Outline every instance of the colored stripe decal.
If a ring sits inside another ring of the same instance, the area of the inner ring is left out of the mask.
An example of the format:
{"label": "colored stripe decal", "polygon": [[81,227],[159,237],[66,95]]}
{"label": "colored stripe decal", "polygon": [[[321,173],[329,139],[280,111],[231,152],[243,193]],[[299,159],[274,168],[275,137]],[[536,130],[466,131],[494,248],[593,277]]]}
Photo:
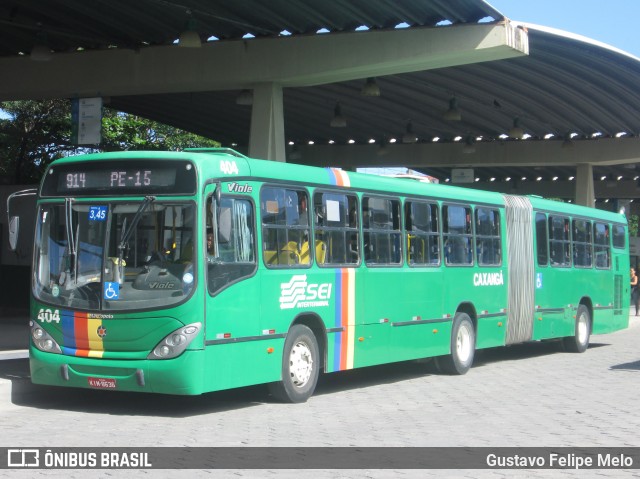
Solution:
{"label": "colored stripe decal", "polygon": [[341,270],[336,270],[335,290],[336,294],[335,303],[335,312],[334,316],[335,320],[335,327],[344,329],[341,334],[336,334],[334,352],[333,371],[339,371],[340,369],[341,346],[346,334],[346,330],[342,326],[342,277]]}
{"label": "colored stripe decal", "polygon": [[350,187],[350,180],[347,172],[336,168],[328,168],[329,176],[329,180],[332,185]]}
{"label": "colored stripe decal", "polygon": [[348,369],[348,354],[349,344],[351,341],[351,331],[349,327],[348,320],[349,297],[348,294],[348,278],[343,269],[338,273],[342,275],[341,286],[341,299],[342,297],[340,314],[342,327],[345,328],[344,340],[342,341],[341,348],[340,370],[344,370]]}
{"label": "colored stripe decal", "polygon": [[63,338],[61,347],[63,354],[85,357],[93,357],[102,358],[104,351],[104,346],[102,338],[98,334],[98,329],[102,324],[102,320],[98,319],[88,319],[87,313],[62,310],[61,317]]}
{"label": "colored stripe decal", "polygon": [[347,311],[348,315],[349,335],[350,342],[349,340],[347,363],[347,369],[353,369],[354,365],[355,337],[355,269],[348,269],[346,270],[348,277],[348,307]]}
{"label": "colored stripe decal", "polygon": [[345,269],[336,270],[336,278],[335,289],[336,293],[335,308],[335,328],[342,328],[342,332],[335,335],[335,341],[333,363],[333,371],[352,369],[354,365],[355,329],[355,269]]}

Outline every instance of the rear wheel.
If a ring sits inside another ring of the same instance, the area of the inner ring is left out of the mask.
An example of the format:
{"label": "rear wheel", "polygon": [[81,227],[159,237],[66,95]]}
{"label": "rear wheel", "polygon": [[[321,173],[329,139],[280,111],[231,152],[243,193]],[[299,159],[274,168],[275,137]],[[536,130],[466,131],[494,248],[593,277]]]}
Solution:
{"label": "rear wheel", "polygon": [[313,393],[317,384],[320,364],[317,340],[311,330],[303,325],[294,325],[288,333],[283,352],[282,371],[282,381],[269,384],[269,389],[273,397],[282,402],[298,403],[306,401]]}
{"label": "rear wheel", "polygon": [[472,322],[469,316],[465,313],[458,313],[454,316],[451,338],[451,354],[447,356],[436,357],[436,361],[438,369],[445,374],[458,375],[463,375],[472,367],[475,351],[475,330]]}
{"label": "rear wheel", "polygon": [[585,352],[588,347],[591,331],[591,316],[587,307],[583,305],[580,305],[577,310],[574,335],[563,338],[563,344],[566,351],[580,353]]}

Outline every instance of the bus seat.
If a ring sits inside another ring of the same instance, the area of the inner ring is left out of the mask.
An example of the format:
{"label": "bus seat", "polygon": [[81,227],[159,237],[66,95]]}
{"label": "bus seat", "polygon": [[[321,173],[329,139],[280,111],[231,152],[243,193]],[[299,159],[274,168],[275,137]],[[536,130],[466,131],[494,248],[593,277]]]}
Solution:
{"label": "bus seat", "polygon": [[309,243],[310,242],[306,241],[302,244],[299,255],[300,260],[300,264],[309,264],[310,260],[310,256]]}
{"label": "bus seat", "polygon": [[277,256],[278,260],[276,264],[283,265],[293,265],[299,263],[299,257],[297,252],[288,250],[281,250]]}
{"label": "bus seat", "polygon": [[289,241],[286,245],[283,246],[279,255],[280,264],[300,264],[300,254],[298,248],[297,243],[293,241]]}
{"label": "bus seat", "polygon": [[318,264],[324,264],[326,260],[326,256],[327,248],[325,243],[321,240],[316,240],[315,242],[316,256],[316,260]]}
{"label": "bus seat", "polygon": [[264,259],[265,263],[270,265],[274,264],[278,264],[278,256],[276,251],[266,250],[265,249],[263,253],[264,255]]}
{"label": "bus seat", "polygon": [[288,251],[295,252],[297,255],[298,251],[298,247],[297,243],[293,241],[289,241],[287,244],[282,247],[281,251]]}

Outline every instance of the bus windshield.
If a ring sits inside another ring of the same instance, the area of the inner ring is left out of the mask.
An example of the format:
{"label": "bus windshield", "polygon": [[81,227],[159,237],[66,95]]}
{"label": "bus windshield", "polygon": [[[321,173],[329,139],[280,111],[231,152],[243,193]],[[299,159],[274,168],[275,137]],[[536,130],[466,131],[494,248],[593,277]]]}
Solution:
{"label": "bus windshield", "polygon": [[63,203],[41,204],[37,220],[34,271],[34,294],[36,298],[48,303],[65,307],[89,310],[134,310],[164,307],[182,302],[190,293],[194,285],[193,261],[195,208],[194,203],[157,201],[150,196],[143,202],[109,203],[81,203],[68,199]]}

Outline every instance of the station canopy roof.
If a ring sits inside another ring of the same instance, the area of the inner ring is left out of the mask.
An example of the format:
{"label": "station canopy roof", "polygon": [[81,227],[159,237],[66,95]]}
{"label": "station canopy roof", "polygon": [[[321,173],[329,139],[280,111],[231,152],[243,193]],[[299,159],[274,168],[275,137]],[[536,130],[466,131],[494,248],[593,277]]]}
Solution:
{"label": "station canopy roof", "polygon": [[[419,142],[494,141],[523,141],[506,138],[515,120],[524,131],[526,141],[564,141],[568,135],[575,141],[591,141],[622,136],[637,136],[640,131],[640,59],[613,48],[573,35],[531,25],[521,25],[528,30],[530,55],[511,59],[376,77],[381,96],[365,96],[360,93],[366,79],[304,87],[284,88],[285,140],[299,144],[339,144],[401,141],[409,123]],[[358,30],[392,30],[398,28],[453,28],[457,25],[509,21],[483,0],[268,0],[135,0],[4,0],[0,6],[0,58],[28,54],[37,42],[44,42],[55,52],[116,48],[141,49],[148,46],[173,44],[185,28],[194,27],[203,42],[254,41],[285,36],[331,35]],[[251,107],[236,104],[241,90],[119,96],[110,98],[107,106],[149,118],[221,141],[226,146],[247,145],[250,127]],[[598,167],[595,176],[636,175],[629,167]],[[520,168],[486,168],[486,176],[514,176],[523,174]],[[342,129],[329,126],[338,102],[348,125]],[[453,97],[462,117],[459,121],[446,120],[443,116]],[[432,168],[425,172],[441,178],[449,174],[448,168]],[[569,175],[568,169],[545,167],[549,175]]]}

